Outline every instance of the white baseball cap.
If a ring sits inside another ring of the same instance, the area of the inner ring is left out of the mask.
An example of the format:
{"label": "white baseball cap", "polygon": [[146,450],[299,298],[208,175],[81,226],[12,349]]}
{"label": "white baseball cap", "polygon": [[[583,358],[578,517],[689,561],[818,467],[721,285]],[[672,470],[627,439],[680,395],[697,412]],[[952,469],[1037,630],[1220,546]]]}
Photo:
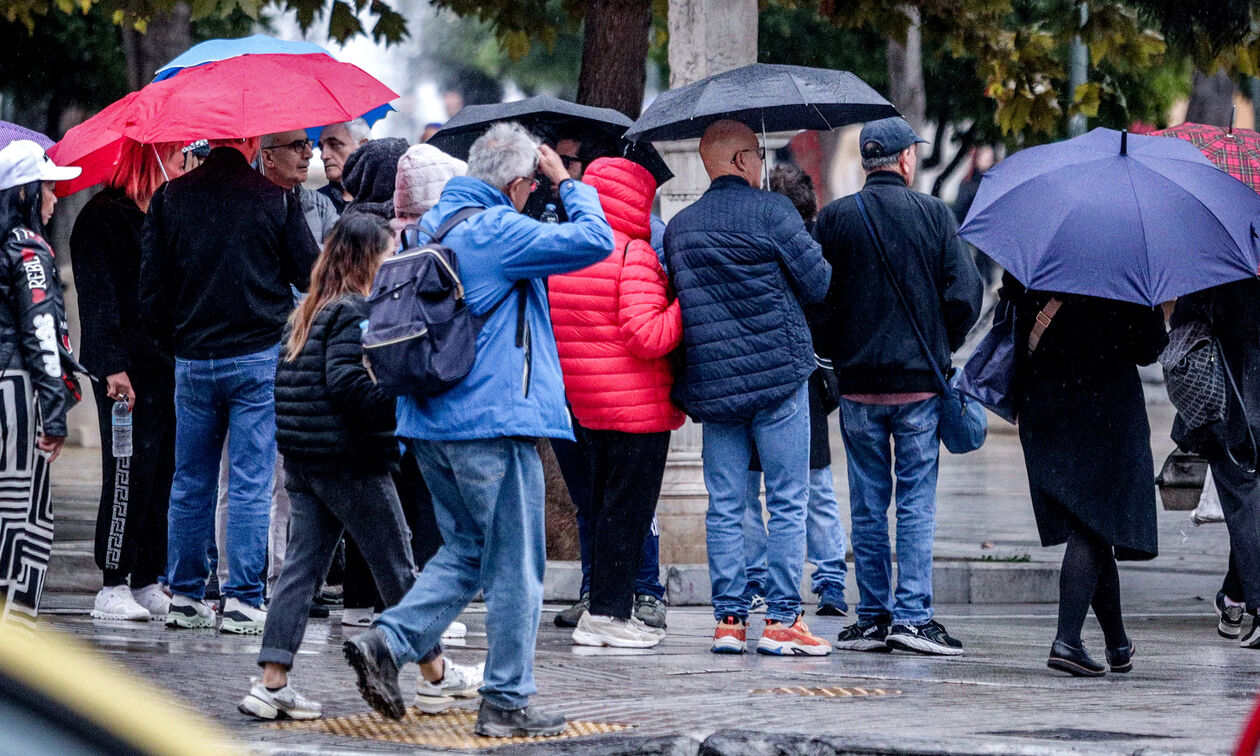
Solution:
{"label": "white baseball cap", "polygon": [[36,142],[28,140],[14,140],[0,150],[0,191],[36,181],[64,181],[78,177],[83,170],[79,167],[60,167],[54,164],[42,148]]}

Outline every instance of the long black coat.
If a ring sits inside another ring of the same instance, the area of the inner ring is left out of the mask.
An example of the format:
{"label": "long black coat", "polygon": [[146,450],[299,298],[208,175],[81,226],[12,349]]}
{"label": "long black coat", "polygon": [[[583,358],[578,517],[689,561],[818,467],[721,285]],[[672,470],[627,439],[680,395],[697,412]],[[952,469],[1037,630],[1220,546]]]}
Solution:
{"label": "long black coat", "polygon": [[361,322],[368,316],[363,296],[347,295],[323,308],[316,316],[304,347],[293,361],[287,360],[288,328],[276,374],[275,399],[277,447],[286,458],[357,471],[384,471],[392,469],[398,459],[398,443],[395,437],[394,398],[381,391],[371,379],[363,362]]}
{"label": "long black coat", "polygon": [[1152,363],[1168,341],[1159,309],[1089,297],[1058,295],[1064,302],[1031,358],[1026,355],[1027,338],[1036,315],[1052,295],[1044,292],[1028,292],[1008,276],[1002,293],[1016,302],[1017,345],[1020,357],[1018,387],[1019,430],[1040,537],[1044,546],[1064,543],[1073,530],[1083,527],[1114,547],[1118,559],[1149,559],[1157,555],[1156,497],[1150,431],[1141,382],[1136,366]]}

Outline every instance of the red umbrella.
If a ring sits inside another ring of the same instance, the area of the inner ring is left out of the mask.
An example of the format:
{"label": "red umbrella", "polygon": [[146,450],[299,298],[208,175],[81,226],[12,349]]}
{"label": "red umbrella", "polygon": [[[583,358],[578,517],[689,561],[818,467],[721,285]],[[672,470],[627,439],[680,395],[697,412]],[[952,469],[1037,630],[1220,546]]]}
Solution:
{"label": "red umbrella", "polygon": [[1225,128],[1193,123],[1183,123],[1177,126],[1154,132],[1154,136],[1172,136],[1191,142],[1215,165],[1260,193],[1260,132],[1244,129]]}
{"label": "red umbrella", "polygon": [[[396,93],[354,65],[342,63],[324,54],[263,54],[236,57],[185,70],[179,76],[151,84],[113,104],[68,132],[52,153],[59,164],[84,166],[77,188],[104,181],[116,160],[119,140],[124,136],[146,144],[207,139],[243,138],[350,120],[398,97]],[[78,189],[58,187],[62,194]]]}

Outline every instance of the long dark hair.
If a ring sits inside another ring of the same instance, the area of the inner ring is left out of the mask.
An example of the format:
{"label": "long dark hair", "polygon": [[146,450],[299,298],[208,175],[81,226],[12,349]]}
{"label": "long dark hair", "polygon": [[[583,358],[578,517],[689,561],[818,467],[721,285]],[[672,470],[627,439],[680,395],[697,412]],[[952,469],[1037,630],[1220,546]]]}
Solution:
{"label": "long dark hair", "polygon": [[28,183],[0,191],[0,244],[4,241],[15,228],[24,227],[42,236],[46,234],[40,212],[42,201],[41,181],[34,181]]}
{"label": "long dark hair", "polygon": [[332,229],[322,252],[313,266],[308,294],[290,317],[291,331],[286,350],[286,359],[292,361],[300,354],[308,339],[311,326],[319,312],[342,296],[351,293],[366,295],[370,292],[374,276],[380,264],[380,257],[387,248],[392,236],[389,225],[378,216],[364,212],[346,214]]}

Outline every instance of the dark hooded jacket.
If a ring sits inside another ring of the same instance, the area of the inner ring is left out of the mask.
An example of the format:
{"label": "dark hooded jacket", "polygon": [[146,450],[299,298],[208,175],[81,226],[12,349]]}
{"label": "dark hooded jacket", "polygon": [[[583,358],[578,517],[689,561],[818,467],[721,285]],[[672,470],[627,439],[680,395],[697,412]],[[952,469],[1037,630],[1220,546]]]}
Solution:
{"label": "dark hooded jacket", "polygon": [[409,147],[408,141],[401,138],[383,138],[369,141],[355,150],[346,161],[343,171],[342,185],[355,197],[342,212],[368,212],[389,220],[394,218],[393,200],[398,162]]}

